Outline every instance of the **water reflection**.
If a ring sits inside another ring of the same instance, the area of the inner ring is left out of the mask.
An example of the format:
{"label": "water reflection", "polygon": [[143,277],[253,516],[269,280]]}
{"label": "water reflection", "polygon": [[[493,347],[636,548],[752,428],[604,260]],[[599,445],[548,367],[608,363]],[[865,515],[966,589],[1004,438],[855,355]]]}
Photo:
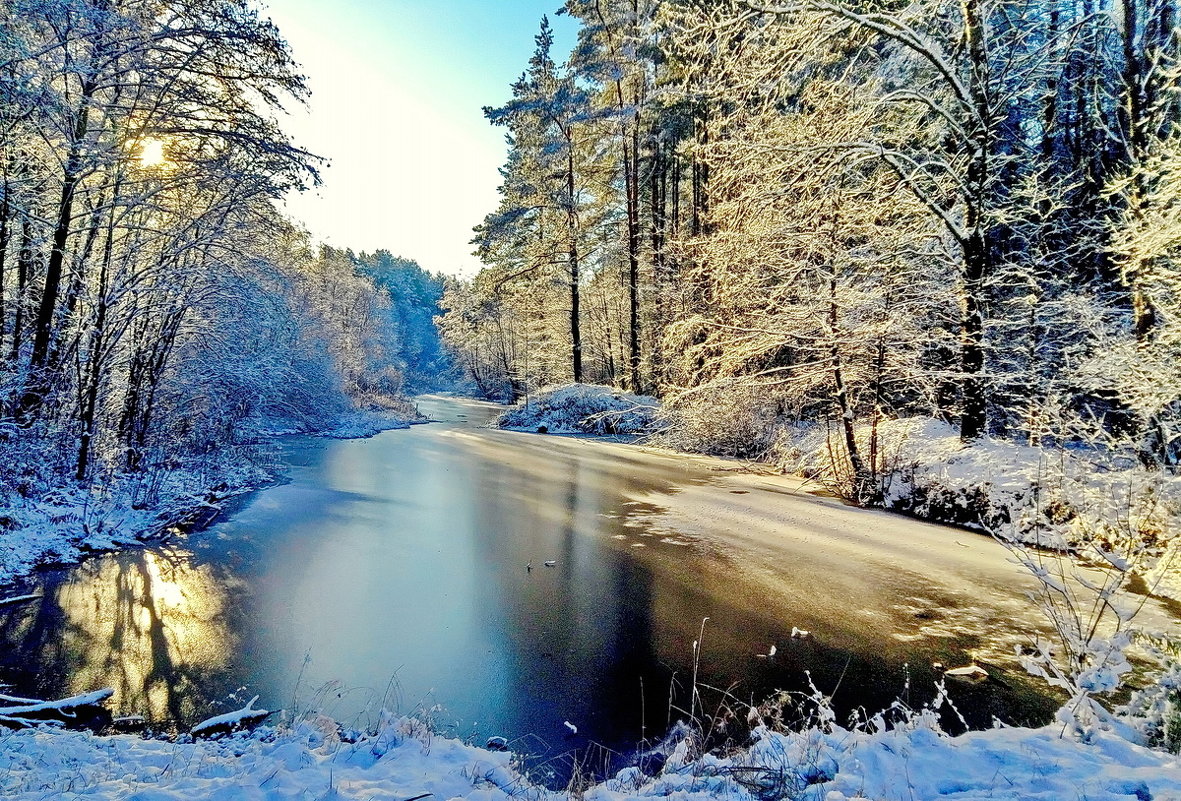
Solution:
{"label": "water reflection", "polygon": [[[578,441],[477,430],[461,422],[426,426],[359,441],[293,440],[286,445],[291,482],[257,494],[230,519],[186,541],[187,551],[156,551],[107,557],[46,577],[46,595],[39,605],[0,616],[0,636],[11,650],[0,657],[0,680],[47,695],[113,684],[119,711],[191,720],[243,686],[270,708],[319,708],[345,722],[365,726],[385,707],[428,713],[460,734],[537,735],[527,747],[557,751],[596,740],[622,749],[646,736],[660,736],[685,706],[702,620],[707,617],[698,680],[750,701],[780,689],[803,689],[806,669],[843,710],[884,708],[910,685],[915,704],[933,695],[932,661],[963,661],[1002,612],[967,603],[942,583],[888,559],[873,562],[823,546],[740,538],[746,518],[710,473],[686,463]],[[1005,682],[952,690],[972,722],[986,725],[994,714],[1014,722],[1043,719],[1052,705],[1017,676],[1002,676]],[[475,421],[489,409],[439,400],[423,409],[434,418]],[[700,518],[674,518],[663,507],[682,507],[687,496],[709,500]],[[813,630],[814,640],[791,639],[793,625]],[[816,526],[837,527],[820,514],[831,506],[817,506]],[[777,659],[758,658],[777,643]]]}
{"label": "water reflection", "polygon": [[194,566],[186,550],[162,550],[131,552],[88,562],[70,573],[66,581],[50,582],[36,606],[7,610],[0,617],[0,635],[9,646],[0,663],[6,676],[46,697],[84,692],[103,686],[114,687],[113,706],[124,713],[141,714],[158,721],[193,719],[202,696],[196,692],[224,672],[233,652],[234,638],[224,619],[227,587],[207,565]]}

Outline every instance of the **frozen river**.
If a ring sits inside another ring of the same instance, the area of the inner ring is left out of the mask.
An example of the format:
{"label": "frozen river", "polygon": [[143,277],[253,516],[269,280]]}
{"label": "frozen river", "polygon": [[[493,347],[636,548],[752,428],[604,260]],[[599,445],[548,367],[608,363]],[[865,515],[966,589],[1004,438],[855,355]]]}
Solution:
{"label": "frozen river", "polygon": [[627,445],[479,428],[497,407],[465,400],[426,397],[419,407],[437,422],[362,440],[290,439],[282,445],[290,481],[249,496],[227,520],[170,545],[95,558],[73,569],[45,572],[40,603],[0,610],[0,682],[42,697],[112,685],[117,713],[191,722],[257,695],[267,709],[319,709],[358,728],[375,719],[381,707],[422,714],[459,736],[505,735],[523,750],[551,756],[594,741],[625,752],[643,737],[659,737],[686,709],[695,668],[706,710],[715,709],[722,688],[739,702],[806,687],[805,669],[844,714],[860,706],[875,713],[900,696],[917,706],[934,695],[935,661],[951,667],[978,659],[994,677],[979,686],[951,685],[952,696],[971,723],[1045,721],[1052,704],[1011,662],[1012,646],[1039,621],[1022,596],[1030,584],[1001,547],[984,537],[848,506],[808,493],[799,480],[738,472],[729,462],[661,453]]}

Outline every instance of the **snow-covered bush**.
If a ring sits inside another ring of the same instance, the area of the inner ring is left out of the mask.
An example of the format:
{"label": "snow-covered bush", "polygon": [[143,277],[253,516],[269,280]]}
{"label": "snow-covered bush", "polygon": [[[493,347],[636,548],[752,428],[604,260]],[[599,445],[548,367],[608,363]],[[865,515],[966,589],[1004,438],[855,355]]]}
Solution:
{"label": "snow-covered bush", "polygon": [[1151,684],[1132,693],[1127,703],[1116,711],[1136,728],[1147,744],[1181,755],[1181,640],[1165,641],[1148,642],[1150,650],[1167,664]]}
{"label": "snow-covered bush", "polygon": [[669,427],[658,436],[660,444],[680,450],[736,458],[764,458],[775,439],[777,417],[783,413],[775,398],[739,384],[727,385],[708,385],[684,392],[665,404]]}
{"label": "snow-covered bush", "polygon": [[534,431],[542,433],[583,433],[599,435],[634,435],[647,434],[654,430],[660,415],[660,404],[655,398],[622,392],[608,386],[574,384],[546,389],[529,396],[501,415],[493,424],[500,428]]}

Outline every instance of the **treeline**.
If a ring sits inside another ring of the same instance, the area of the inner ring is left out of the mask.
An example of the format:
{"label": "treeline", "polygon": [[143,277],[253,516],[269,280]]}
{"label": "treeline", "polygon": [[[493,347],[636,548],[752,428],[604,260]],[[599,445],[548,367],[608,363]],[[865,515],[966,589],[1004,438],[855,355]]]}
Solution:
{"label": "treeline", "polygon": [[390,357],[391,362],[401,373],[405,392],[414,394],[457,388],[463,379],[453,361],[452,353],[444,345],[434,321],[448,280],[442,275],[428,272],[413,260],[392,255],[389,251],[379,250],[374,253],[348,254],[357,273],[371,279],[379,293],[383,292],[389,299],[389,312],[397,334],[396,347]]}
{"label": "treeline", "polygon": [[244,0],[10,0],[0,7],[0,446],[3,489],[23,495],[46,490],[70,475],[85,484],[102,483],[116,475],[153,473],[217,455],[266,431],[323,429],[358,406],[396,395],[404,385],[397,357],[404,347],[391,299],[351,253],[314,247],[309,238],[280,215],[272,202],[294,188],[316,183],[319,159],[293,144],[275,122],[284,102],[301,102],[308,90],[279,31]]}
{"label": "treeline", "polygon": [[478,253],[488,266],[473,282],[451,289],[441,325],[475,379],[490,394],[515,398],[531,386],[574,380],[613,384],[664,396],[707,449],[758,452],[768,420],[826,420],[843,434],[856,473],[867,474],[873,465],[854,429],[887,417],[925,414],[955,423],[967,441],[989,433],[1034,443],[1115,432],[1147,462],[1176,461],[1181,383],[1177,295],[1181,249],[1181,151],[1177,0],[955,0],[756,3],[731,0],[569,0],[563,12],[581,21],[578,43],[565,65],[554,61],[550,26],[544,20],[534,56],[503,107],[486,109],[489,121],[506,129],[510,148],[498,207],[477,230]]}

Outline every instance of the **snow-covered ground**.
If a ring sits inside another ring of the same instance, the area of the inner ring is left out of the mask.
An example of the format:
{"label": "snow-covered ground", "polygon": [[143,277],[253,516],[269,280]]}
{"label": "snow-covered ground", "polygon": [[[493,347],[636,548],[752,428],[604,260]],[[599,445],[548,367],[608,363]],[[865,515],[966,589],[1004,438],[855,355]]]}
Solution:
{"label": "snow-covered ground", "polygon": [[[17,801],[73,798],[146,801],[336,799],[399,801],[421,798],[502,801],[512,798],[556,801],[576,794],[547,790],[522,776],[511,753],[490,751],[435,735],[415,719],[388,719],[375,734],[360,736],[322,718],[215,740],[146,740],[131,735],[97,736],[90,733],[36,729],[0,734],[0,796]],[[1143,748],[1109,733],[1099,733],[1089,743],[1061,735],[1059,728],[1004,728],[946,737],[921,714],[906,727],[884,732],[852,732],[836,727],[784,734],[758,728],[754,745],[729,755],[692,757],[688,739],[669,747],[665,764],[655,777],[630,767],[604,782],[579,789],[587,801],[669,798],[681,801],[789,799],[903,801],[1026,799],[1108,801],[1181,800],[1181,761],[1176,756]]]}
{"label": "snow-covered ground", "polygon": [[276,436],[300,433],[343,439],[369,437],[386,430],[405,428],[422,419],[409,403],[392,409],[358,409],[341,417],[325,431],[270,430],[260,434],[260,444],[230,455],[153,467],[138,474],[118,474],[108,483],[97,481],[86,487],[72,483],[49,491],[20,493],[0,486],[0,588],[19,580],[40,565],[74,563],[89,553],[108,551],[137,544],[144,539],[166,534],[175,525],[185,528],[211,520],[227,499],[273,482],[277,471],[268,452],[268,440]]}
{"label": "snow-covered ground", "polygon": [[[1133,455],[1108,453],[1099,449],[1039,448],[999,439],[986,438],[965,445],[953,426],[926,417],[884,421],[878,428],[880,454],[885,466],[882,505],[889,510],[985,531],[1009,541],[1072,550],[1103,560],[1116,553],[1127,559],[1133,552],[1147,584],[1155,592],[1181,601],[1181,542],[1175,533],[1181,529],[1181,476],[1141,467]],[[780,466],[839,489],[849,474],[842,436],[817,425],[782,431],[777,448]],[[864,454],[868,452],[869,426],[860,426],[857,435]]]}
{"label": "snow-covered ground", "polygon": [[88,553],[107,551],[135,544],[142,538],[157,536],[178,520],[216,514],[220,502],[233,495],[272,481],[272,474],[258,463],[245,460],[215,467],[184,467],[122,477],[110,484],[96,483],[88,487],[71,486],[28,497],[0,492],[0,577],[0,586],[10,583],[42,564],[73,563]]}
{"label": "snow-covered ground", "polygon": [[558,434],[590,434],[605,435],[620,434],[629,435],[649,433],[654,425],[661,406],[654,397],[630,394],[607,386],[575,384],[544,389],[532,394],[501,415],[495,423],[500,428]]}

